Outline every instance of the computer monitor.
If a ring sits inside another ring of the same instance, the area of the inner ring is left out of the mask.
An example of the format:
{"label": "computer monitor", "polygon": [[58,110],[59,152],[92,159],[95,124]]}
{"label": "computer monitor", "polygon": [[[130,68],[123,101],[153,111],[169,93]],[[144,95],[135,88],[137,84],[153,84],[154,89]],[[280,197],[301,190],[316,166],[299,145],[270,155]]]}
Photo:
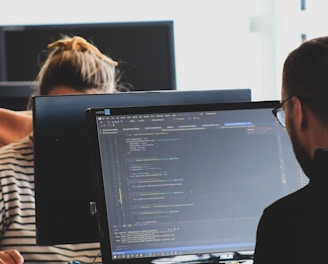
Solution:
{"label": "computer monitor", "polygon": [[89,155],[84,114],[85,109],[89,107],[116,106],[163,105],[213,102],[246,101],[251,101],[251,89],[235,89],[203,91],[168,91],[134,92],[110,94],[76,95],[48,96],[39,96],[33,97],[33,118],[35,165],[35,188],[36,210],[37,242],[41,245],[51,245],[67,243],[78,243],[99,241],[97,220],[95,216],[90,215],[90,201],[95,201],[95,195],[92,186],[92,178],[89,160]]}
{"label": "computer monitor", "polygon": [[[46,59],[47,53],[47,44],[60,38],[62,34],[70,35],[80,35],[93,43],[104,53],[110,56],[115,60],[119,62],[118,68],[122,75],[121,82],[134,91],[153,90],[176,90],[175,58],[174,41],[174,26],[173,21],[148,21],[144,22],[127,22],[105,23],[73,24],[26,25],[4,26],[0,27],[0,80],[5,81],[34,81],[40,68],[40,64]],[[24,48],[21,47],[24,42]]]}
{"label": "computer monitor", "polygon": [[34,82],[1,82],[0,80],[0,107],[12,110],[21,111],[26,110],[28,106],[29,101],[36,88]]}
{"label": "computer monitor", "polygon": [[111,106],[86,110],[86,116],[88,123],[90,143],[92,147],[90,157],[94,162],[93,176],[98,187],[96,205],[99,219],[103,264],[221,263],[244,263],[252,258],[255,242],[257,225],[263,209],[277,199],[299,189],[308,182],[296,160],[287,133],[278,123],[271,111],[280,102],[276,101],[258,102],[142,107],[116,108]]}

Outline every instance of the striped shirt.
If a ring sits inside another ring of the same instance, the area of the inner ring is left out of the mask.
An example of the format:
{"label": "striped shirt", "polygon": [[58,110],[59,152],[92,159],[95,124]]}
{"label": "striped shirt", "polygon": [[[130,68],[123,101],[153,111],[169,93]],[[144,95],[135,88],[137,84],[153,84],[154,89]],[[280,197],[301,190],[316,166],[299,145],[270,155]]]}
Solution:
{"label": "striped shirt", "polygon": [[28,136],[19,141],[0,148],[0,246],[0,250],[4,250],[13,248],[19,250],[25,259],[25,263],[67,263],[70,261],[79,261],[87,263],[101,262],[101,257],[97,257],[100,253],[100,247],[99,243],[91,243],[68,245],[44,246],[37,246],[36,241],[35,199],[34,192],[34,168],[33,141],[32,136]]}

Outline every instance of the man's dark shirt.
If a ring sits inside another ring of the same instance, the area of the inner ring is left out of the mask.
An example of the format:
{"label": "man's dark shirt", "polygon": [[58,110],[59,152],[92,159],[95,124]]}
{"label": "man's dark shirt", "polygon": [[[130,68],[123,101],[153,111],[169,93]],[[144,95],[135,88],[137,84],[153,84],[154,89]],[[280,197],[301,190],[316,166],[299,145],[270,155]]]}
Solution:
{"label": "man's dark shirt", "polygon": [[321,149],[316,151],[313,163],[313,174],[308,185],[297,191],[276,201],[265,209],[259,223],[257,233],[257,239],[254,257],[254,264],[279,264],[290,263],[294,264],[307,263],[328,263],[328,159],[328,150]]}

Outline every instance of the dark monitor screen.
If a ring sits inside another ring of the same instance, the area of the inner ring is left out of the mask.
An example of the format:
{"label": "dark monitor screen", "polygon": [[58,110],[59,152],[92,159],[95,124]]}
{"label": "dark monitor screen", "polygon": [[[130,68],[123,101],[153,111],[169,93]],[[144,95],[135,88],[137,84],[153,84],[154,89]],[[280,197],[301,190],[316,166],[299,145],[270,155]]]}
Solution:
{"label": "dark monitor screen", "polygon": [[36,88],[34,82],[29,82],[25,81],[27,82],[0,82],[0,107],[3,108],[19,111],[22,111],[27,109],[29,101]]}
{"label": "dark monitor screen", "polygon": [[35,185],[36,207],[37,242],[41,245],[50,245],[66,243],[74,243],[99,241],[97,219],[89,213],[90,201],[94,201],[95,197],[92,185],[92,179],[89,158],[84,112],[87,107],[101,107],[106,105],[117,106],[160,105],[183,104],[212,102],[251,101],[251,89],[235,89],[233,90],[189,91],[166,91],[136,92],[109,94],[51,96],[39,96],[33,97],[33,118],[35,161]]}
{"label": "dark monitor screen", "polygon": [[93,43],[98,47],[100,51],[110,56],[115,60],[119,62],[118,68],[122,74],[121,82],[131,86],[133,90],[137,91],[146,90],[172,90],[176,89],[174,39],[173,21],[153,21],[149,22],[140,22],[75,24],[4,26],[0,27],[0,80],[7,81],[34,81],[40,68],[40,63],[45,60],[47,53],[43,52],[47,49],[47,45],[51,42],[60,38],[61,34],[72,35],[80,35]]}
{"label": "dark monitor screen", "polygon": [[260,216],[264,208],[277,199],[298,189],[306,184],[306,178],[295,159],[287,133],[278,123],[271,111],[279,101],[238,103],[119,108],[111,107],[92,109],[86,112],[90,130],[90,143],[93,147],[90,157],[94,160],[94,176],[98,184],[97,209],[100,223],[103,264],[190,263],[243,263],[251,259],[255,244],[256,230]]}

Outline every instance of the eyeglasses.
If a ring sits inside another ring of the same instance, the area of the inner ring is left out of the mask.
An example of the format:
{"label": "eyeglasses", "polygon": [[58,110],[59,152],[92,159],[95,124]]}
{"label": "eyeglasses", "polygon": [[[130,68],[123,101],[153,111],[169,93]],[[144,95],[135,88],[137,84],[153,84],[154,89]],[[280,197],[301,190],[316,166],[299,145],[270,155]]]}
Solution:
{"label": "eyeglasses", "polygon": [[283,105],[290,99],[295,96],[291,95],[293,96],[289,96],[280,103],[277,107],[272,110],[273,115],[274,115],[282,127],[286,127],[285,120],[285,113],[283,109]]}

